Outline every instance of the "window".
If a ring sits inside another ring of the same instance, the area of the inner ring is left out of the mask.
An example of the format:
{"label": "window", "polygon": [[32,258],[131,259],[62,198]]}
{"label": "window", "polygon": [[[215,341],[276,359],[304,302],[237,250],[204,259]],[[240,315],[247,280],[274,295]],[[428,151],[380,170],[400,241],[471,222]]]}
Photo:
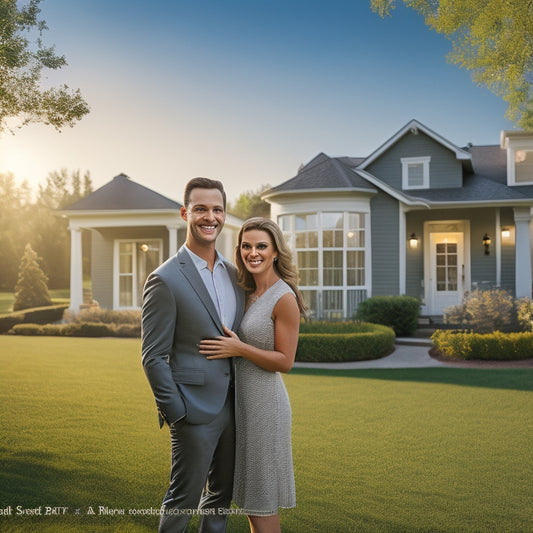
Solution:
{"label": "window", "polygon": [[162,244],[160,240],[142,240],[137,241],[115,241],[116,266],[115,270],[118,280],[115,278],[114,308],[118,309],[133,308],[137,308],[141,306],[142,294],[144,283],[148,274],[154,270],[162,261]]}
{"label": "window", "polygon": [[366,214],[340,211],[309,213],[278,216],[278,223],[294,253],[299,272],[299,284],[311,317],[335,319],[352,316],[359,302],[366,298],[365,275]]}
{"label": "window", "polygon": [[456,243],[436,243],[436,287],[437,291],[456,291],[458,283],[458,275],[457,262],[458,252]]}
{"label": "window", "polygon": [[529,183],[533,182],[533,150],[528,150],[525,149],[521,150],[517,150],[514,152],[515,170],[515,179],[516,183]]}
{"label": "window", "polygon": [[402,170],[402,189],[418,189],[429,188],[429,164],[431,159],[428,155],[427,157],[415,157],[401,158]]}

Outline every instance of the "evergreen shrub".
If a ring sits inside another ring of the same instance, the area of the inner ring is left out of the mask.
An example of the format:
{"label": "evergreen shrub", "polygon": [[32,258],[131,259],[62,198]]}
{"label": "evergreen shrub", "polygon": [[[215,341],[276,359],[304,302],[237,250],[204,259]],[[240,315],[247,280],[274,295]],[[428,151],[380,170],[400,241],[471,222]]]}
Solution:
{"label": "evergreen shrub", "polygon": [[394,349],[395,335],[392,329],[385,326],[360,322],[313,322],[301,324],[298,346],[296,356],[296,361],[305,362],[335,362],[368,360],[380,358],[391,353]]}
{"label": "evergreen shrub", "polygon": [[420,303],[418,299],[414,297],[403,295],[397,296],[377,296],[371,297],[361,302],[358,306],[354,318],[357,320],[384,325],[392,328],[397,336],[412,336],[417,329],[420,312]]}

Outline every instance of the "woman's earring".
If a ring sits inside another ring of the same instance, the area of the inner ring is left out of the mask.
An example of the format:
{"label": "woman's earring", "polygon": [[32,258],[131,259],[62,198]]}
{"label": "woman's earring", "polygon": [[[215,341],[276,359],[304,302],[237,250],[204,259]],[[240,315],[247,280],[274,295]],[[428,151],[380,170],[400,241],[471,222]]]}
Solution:
{"label": "woman's earring", "polygon": [[273,262],[276,263],[278,261],[278,257],[277,256],[273,258]]}

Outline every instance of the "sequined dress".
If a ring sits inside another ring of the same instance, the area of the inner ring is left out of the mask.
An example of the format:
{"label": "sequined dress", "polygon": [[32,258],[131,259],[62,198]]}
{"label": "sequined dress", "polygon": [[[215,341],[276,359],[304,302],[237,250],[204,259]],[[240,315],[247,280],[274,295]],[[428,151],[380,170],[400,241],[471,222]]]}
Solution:
{"label": "sequined dress", "polygon": [[[243,357],[235,358],[236,416],[236,459],[233,497],[238,506],[248,514],[265,516],[278,514],[278,508],[287,508],[294,507],[296,502],[291,442],[291,408],[288,395],[281,374],[263,369]],[[279,299],[291,289],[283,280],[279,280],[251,305],[242,320],[238,333],[240,339],[247,343],[266,350],[274,350],[274,323],[272,319],[272,312]]]}

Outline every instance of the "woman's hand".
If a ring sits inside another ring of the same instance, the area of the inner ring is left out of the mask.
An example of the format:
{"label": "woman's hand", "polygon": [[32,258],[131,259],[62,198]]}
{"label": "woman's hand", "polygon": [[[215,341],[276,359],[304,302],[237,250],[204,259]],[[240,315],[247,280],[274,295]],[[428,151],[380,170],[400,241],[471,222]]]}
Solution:
{"label": "woman's hand", "polygon": [[204,339],[199,344],[199,354],[206,355],[206,359],[220,359],[234,357],[239,355],[238,348],[241,342],[237,334],[232,331],[225,326],[223,326],[225,336],[217,337],[213,339]]}

